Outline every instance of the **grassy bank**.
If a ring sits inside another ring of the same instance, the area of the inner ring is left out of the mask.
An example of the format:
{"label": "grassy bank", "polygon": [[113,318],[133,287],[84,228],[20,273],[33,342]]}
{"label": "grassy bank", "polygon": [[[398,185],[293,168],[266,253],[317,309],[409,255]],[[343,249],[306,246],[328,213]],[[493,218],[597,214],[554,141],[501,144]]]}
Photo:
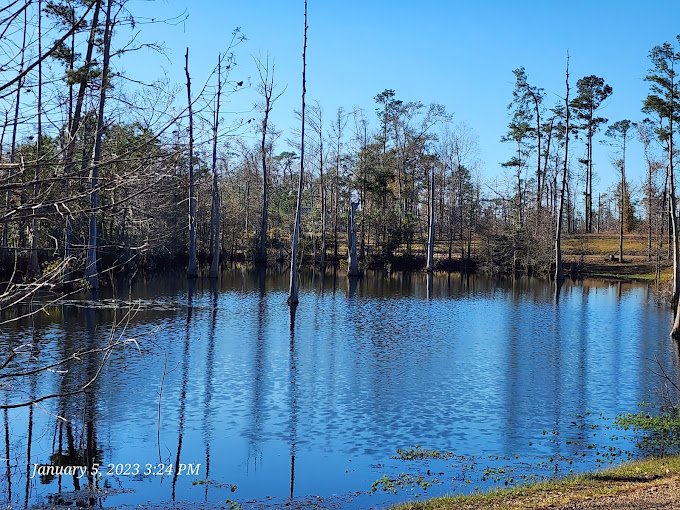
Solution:
{"label": "grassy bank", "polygon": [[[566,237],[563,242],[563,260],[566,265],[578,264],[580,276],[597,278],[623,280],[654,281],[656,277],[656,264],[654,260],[650,261],[647,255],[647,240],[645,236],[630,234],[624,236],[624,262],[618,262],[618,236],[611,233],[604,234],[583,234]],[[665,258],[666,249],[660,254],[661,260],[661,281],[666,281],[670,277],[671,267],[671,261]],[[652,260],[657,255],[652,251]]]}
{"label": "grassy bank", "polygon": [[[571,477],[565,479],[542,482],[520,487],[464,496],[445,497],[399,505],[393,510],[471,510],[492,508],[499,509],[518,509],[557,508],[565,506],[572,508],[589,508],[585,502],[598,504],[598,498],[613,497],[617,499],[630,499],[632,493],[648,490],[660,497],[663,489],[680,491],[680,456],[632,462],[599,472]],[[612,508],[611,504],[601,508]]]}

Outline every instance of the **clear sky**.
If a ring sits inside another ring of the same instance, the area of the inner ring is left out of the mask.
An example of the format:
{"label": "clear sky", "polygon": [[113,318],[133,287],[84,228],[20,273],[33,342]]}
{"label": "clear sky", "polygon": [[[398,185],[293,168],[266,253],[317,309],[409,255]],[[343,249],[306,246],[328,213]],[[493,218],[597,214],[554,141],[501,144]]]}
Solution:
{"label": "clear sky", "polygon": [[[572,94],[578,78],[592,73],[603,77],[615,90],[600,113],[612,121],[628,118],[639,121],[643,116],[639,109],[649,87],[643,79],[649,67],[648,52],[655,45],[674,40],[680,29],[680,2],[667,0],[650,3],[632,0],[512,1],[490,0],[466,1],[422,0],[415,2],[396,0],[309,0],[309,27],[307,85],[308,101],[319,100],[329,118],[337,107],[363,107],[376,127],[373,97],[387,87],[395,90],[399,99],[443,103],[458,121],[466,121],[478,135],[483,177],[490,182],[505,171],[498,164],[511,156],[512,146],[500,143],[509,119],[507,108],[514,85],[513,68],[525,66],[530,83],[545,88],[547,105],[551,106],[564,95],[564,68],[567,49],[571,56]],[[233,27],[240,27],[249,40],[237,50],[238,72],[256,82],[252,55],[269,55],[276,61],[276,80],[287,91],[276,104],[272,115],[275,125],[288,133],[296,121],[292,112],[300,107],[303,0],[202,0],[158,0],[154,2],[131,0],[130,10],[143,16],[166,17],[188,11],[188,20],[179,26],[145,27],[141,38],[165,43],[170,61],[153,56],[126,58],[125,68],[132,76],[143,72],[147,78],[160,77],[163,68],[176,83],[183,84],[183,54],[188,45],[195,82],[200,82],[214,66],[217,52],[226,47]],[[595,146],[596,191],[605,190],[616,178],[610,162],[608,147]],[[635,185],[642,181],[644,170],[640,149],[633,147],[627,170]],[[231,98],[231,109],[249,109],[258,98],[254,88]],[[574,156],[581,157],[585,149],[576,143]]]}

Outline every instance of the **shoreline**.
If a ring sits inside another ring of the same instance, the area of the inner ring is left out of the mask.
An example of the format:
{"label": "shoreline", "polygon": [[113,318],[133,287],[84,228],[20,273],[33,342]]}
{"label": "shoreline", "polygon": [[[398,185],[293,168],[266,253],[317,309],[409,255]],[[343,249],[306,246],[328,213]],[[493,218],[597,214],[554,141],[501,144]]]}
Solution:
{"label": "shoreline", "polygon": [[676,508],[680,503],[680,455],[658,458],[653,458],[625,463],[619,466],[600,471],[506,489],[502,489],[468,495],[439,497],[423,501],[404,503],[391,507],[392,510],[460,510],[503,509],[540,509],[544,508],[559,509],[595,509]]}

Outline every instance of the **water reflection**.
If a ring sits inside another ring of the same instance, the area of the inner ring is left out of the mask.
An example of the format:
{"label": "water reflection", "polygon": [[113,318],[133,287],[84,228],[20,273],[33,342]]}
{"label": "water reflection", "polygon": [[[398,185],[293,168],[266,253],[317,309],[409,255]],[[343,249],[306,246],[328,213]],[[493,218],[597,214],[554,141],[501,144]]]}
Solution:
{"label": "water reflection", "polygon": [[296,446],[297,444],[298,414],[297,368],[296,350],[295,347],[295,324],[297,308],[296,304],[290,305],[290,331],[289,354],[289,389],[290,393],[289,400],[289,414],[290,418],[289,425],[290,457],[290,488],[289,497],[292,501],[294,495],[295,469]]}
{"label": "water reflection", "polygon": [[[211,460],[210,449],[212,437],[213,426],[211,418],[212,400],[214,388],[213,374],[215,362],[215,343],[218,309],[218,293],[216,281],[212,278],[210,288],[212,307],[211,318],[208,336],[208,344],[206,352],[205,375],[205,389],[202,431],[205,444],[205,476],[206,480],[210,480],[210,470]],[[204,501],[208,501],[208,494],[209,484],[205,483]],[[189,293],[193,292],[190,286]],[[189,318],[186,323],[189,325]]]}
{"label": "water reflection", "polygon": [[351,299],[355,297],[359,288],[360,282],[360,278],[355,276],[347,278],[347,297]]}
{"label": "water reflection", "polygon": [[5,442],[5,455],[6,475],[7,501],[10,502],[12,501],[12,478],[11,474],[10,453],[10,444],[9,421],[8,417],[9,413],[7,408],[3,409],[4,420]]}
{"label": "water reflection", "polygon": [[[80,349],[102,348],[110,341],[112,325],[123,320],[133,301],[141,307],[125,334],[139,339],[141,349],[116,350],[99,378],[83,393],[72,393],[96,374],[104,353],[84,358],[63,373],[40,373],[23,381],[15,394],[4,389],[0,402],[13,402],[16,396],[64,395],[37,408],[4,410],[6,469],[0,492],[15,507],[45,501],[46,494],[68,493],[91,484],[132,490],[107,496],[107,506],[144,504],[149,501],[224,503],[225,499],[260,504],[305,506],[308,496],[363,493],[337,505],[362,508],[381,505],[407,497],[407,493],[367,495],[375,479],[423,467],[392,459],[397,449],[421,445],[469,456],[481,467],[493,455],[530,474],[560,473],[600,467],[587,445],[631,447],[630,437],[612,439],[599,418],[637,410],[638,401],[656,401],[661,381],[650,371],[657,356],[672,377],[678,378],[678,346],[667,339],[670,311],[658,306],[646,286],[600,282],[566,283],[560,288],[534,279],[492,280],[473,275],[367,273],[360,279],[349,279],[337,269],[300,273],[300,306],[291,309],[286,303],[287,272],[234,267],[224,272],[219,280],[187,281],[182,277],[117,285],[130,290],[123,303],[112,307],[109,295],[83,296],[85,306],[75,302],[11,326],[0,335],[3,350],[22,343],[33,345],[33,359],[44,365]],[[175,464],[201,463],[200,475],[187,478],[174,469],[172,477],[113,477],[82,479],[70,476],[32,480],[24,472],[29,464],[159,462]],[[489,486],[503,481],[482,480],[481,471],[462,474],[460,466],[450,462],[436,468],[443,483],[428,490],[428,495]]]}
{"label": "water reflection", "polygon": [[[188,378],[189,374],[190,349],[191,345],[191,323],[193,315],[193,279],[190,278],[187,299],[187,312],[185,324],[184,346],[181,360],[182,364],[181,373],[181,388],[179,394],[179,405],[177,435],[178,435],[175,461],[174,466],[180,465],[184,434]],[[172,501],[176,501],[176,487],[179,474],[179,469],[173,470],[172,487]],[[216,297],[213,306],[213,311],[211,325],[211,329],[214,329],[214,325],[216,310]],[[211,288],[217,285],[214,279],[209,279]],[[216,288],[212,293],[216,296]]]}
{"label": "water reflection", "polygon": [[266,269],[257,267],[256,271],[257,287],[257,309],[256,318],[257,322],[255,340],[252,344],[254,350],[252,372],[253,376],[252,383],[252,395],[250,401],[251,415],[248,433],[248,465],[252,457],[255,471],[257,471],[257,463],[261,454],[259,446],[259,442],[262,435],[263,418],[264,412],[265,373],[267,362],[266,356],[267,352],[266,337],[267,320],[268,314],[266,288]]}

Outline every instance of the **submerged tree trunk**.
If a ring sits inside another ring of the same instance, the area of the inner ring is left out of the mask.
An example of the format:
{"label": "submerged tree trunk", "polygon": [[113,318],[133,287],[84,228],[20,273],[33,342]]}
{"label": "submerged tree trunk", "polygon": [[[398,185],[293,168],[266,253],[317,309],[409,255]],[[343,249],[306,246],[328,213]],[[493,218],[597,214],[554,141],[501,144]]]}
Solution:
{"label": "submerged tree trunk", "polygon": [[434,165],[430,170],[429,216],[428,219],[428,238],[427,261],[426,269],[428,272],[432,272],[434,268],[434,260],[433,262],[434,252],[435,218],[435,209],[434,205],[435,193]]}
{"label": "submerged tree trunk", "polygon": [[193,155],[194,142],[193,129],[193,109],[191,91],[191,84],[189,70],[189,50],[187,47],[185,57],[185,71],[186,75],[189,123],[189,145],[188,150],[189,190],[189,258],[187,270],[187,278],[193,278],[197,277],[196,242],[196,217],[197,201],[194,178]]}
{"label": "submerged tree trunk", "polygon": [[102,70],[102,80],[101,84],[93,160],[90,169],[90,199],[89,230],[87,253],[87,264],[85,270],[85,277],[92,288],[96,290],[99,286],[97,264],[97,228],[96,215],[98,207],[98,173],[101,156],[104,122],[105,102],[109,79],[110,48],[112,33],[111,10],[113,0],[108,0],[107,4],[104,37],[103,63]]}
{"label": "submerged tree trunk", "polygon": [[303,65],[302,72],[302,97],[301,120],[301,137],[300,166],[296,210],[291,250],[291,265],[288,304],[293,308],[297,305],[298,301],[297,274],[297,256],[301,214],[301,208],[304,174],[304,159],[305,137],[305,106],[306,84],[306,60],[307,38],[307,0],[304,0],[304,31],[302,61]]}

